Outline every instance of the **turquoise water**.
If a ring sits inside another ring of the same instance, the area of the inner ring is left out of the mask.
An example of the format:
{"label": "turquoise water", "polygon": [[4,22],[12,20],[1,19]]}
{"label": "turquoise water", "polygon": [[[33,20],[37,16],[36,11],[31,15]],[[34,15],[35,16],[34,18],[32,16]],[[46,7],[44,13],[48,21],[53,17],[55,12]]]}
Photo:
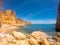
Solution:
{"label": "turquoise water", "polygon": [[34,31],[38,31],[49,32],[55,32],[55,24],[33,24],[28,26],[22,27],[21,26],[18,30],[21,32],[25,32],[30,33]]}

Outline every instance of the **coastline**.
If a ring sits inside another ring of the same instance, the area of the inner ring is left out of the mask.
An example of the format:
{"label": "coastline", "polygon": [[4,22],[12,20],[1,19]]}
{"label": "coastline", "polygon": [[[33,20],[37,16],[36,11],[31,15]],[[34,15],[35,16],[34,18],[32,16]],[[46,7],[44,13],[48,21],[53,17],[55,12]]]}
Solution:
{"label": "coastline", "polygon": [[[60,33],[58,33],[54,32],[55,35],[50,35],[47,33],[53,34],[53,32],[48,32],[48,33],[40,31],[32,31],[31,33],[27,33],[16,30],[15,29],[21,28],[19,26],[13,26],[11,25],[7,26],[9,25],[4,25],[4,27],[3,25],[1,29],[0,27],[0,44],[3,45],[10,45],[8,44],[13,45],[42,45],[40,44],[45,45],[60,45],[59,41],[60,43]],[[23,27],[24,27],[24,26],[23,25]],[[21,30],[22,30],[23,29],[21,29]],[[42,40],[42,38],[43,38],[43,39]],[[8,40],[7,41],[7,39],[8,39]],[[3,41],[4,40],[6,41]]]}
{"label": "coastline", "polygon": [[[50,36],[44,32],[41,32],[41,31],[35,31],[29,34],[25,34],[21,32],[14,31],[14,30],[12,31],[11,30],[9,31],[10,33],[0,33],[0,43],[1,45],[60,45],[59,41],[60,42],[60,34],[57,34],[53,36]],[[11,31],[11,32],[10,32]]]}

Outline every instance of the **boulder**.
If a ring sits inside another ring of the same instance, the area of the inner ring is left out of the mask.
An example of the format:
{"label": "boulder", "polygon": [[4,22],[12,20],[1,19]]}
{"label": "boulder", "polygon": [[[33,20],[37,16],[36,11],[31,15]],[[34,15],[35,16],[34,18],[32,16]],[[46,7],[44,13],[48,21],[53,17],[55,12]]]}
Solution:
{"label": "boulder", "polygon": [[42,39],[47,38],[48,38],[48,35],[46,33],[39,31],[35,31],[30,35],[33,37],[39,42],[43,41],[42,40]]}
{"label": "boulder", "polygon": [[21,39],[26,39],[26,35],[22,34],[24,33],[13,31],[12,34],[16,39],[23,40]]}

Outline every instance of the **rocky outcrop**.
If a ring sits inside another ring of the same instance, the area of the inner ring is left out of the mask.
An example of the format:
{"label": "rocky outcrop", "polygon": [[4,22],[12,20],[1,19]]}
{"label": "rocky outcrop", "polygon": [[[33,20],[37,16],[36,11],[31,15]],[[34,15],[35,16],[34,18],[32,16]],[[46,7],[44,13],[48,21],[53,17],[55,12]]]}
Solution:
{"label": "rocky outcrop", "polygon": [[40,31],[36,31],[34,32],[30,35],[30,36],[29,40],[32,45],[49,45],[49,42],[47,40],[48,35],[45,33]]}
{"label": "rocky outcrop", "polygon": [[0,23],[2,24],[6,24],[15,25],[16,23],[16,19],[15,12],[14,12],[10,10],[6,10],[6,11],[0,13]]}
{"label": "rocky outcrop", "polygon": [[60,32],[60,4],[59,2],[58,9],[58,13],[57,20],[56,27],[56,31]]}
{"label": "rocky outcrop", "polygon": [[[11,31],[10,35],[9,33],[5,34],[7,33],[0,33],[0,45],[60,45],[60,41],[56,41],[58,42],[54,41],[49,41],[49,37],[46,33],[39,31],[32,32],[30,35],[26,35],[20,32],[14,31],[15,30]],[[60,38],[60,35],[57,36]],[[55,38],[54,40],[56,40]],[[52,38],[51,37],[51,39],[52,39]]]}
{"label": "rocky outcrop", "polygon": [[10,10],[8,10],[0,12],[0,28],[3,27],[1,28],[5,27],[4,28],[11,26],[9,25],[16,26],[24,26],[29,24],[29,22],[27,22],[21,19],[17,18],[16,19],[16,15],[14,11]]}

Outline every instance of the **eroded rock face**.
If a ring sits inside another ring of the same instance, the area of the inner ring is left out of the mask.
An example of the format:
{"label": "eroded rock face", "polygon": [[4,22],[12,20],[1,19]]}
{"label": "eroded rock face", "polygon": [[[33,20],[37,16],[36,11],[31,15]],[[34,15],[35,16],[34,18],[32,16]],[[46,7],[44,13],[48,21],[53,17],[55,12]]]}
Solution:
{"label": "eroded rock face", "polygon": [[0,15],[0,20],[1,24],[8,24],[12,25],[16,24],[16,21],[15,12],[14,12],[11,10],[6,10],[5,12],[1,12]]}
{"label": "eroded rock face", "polygon": [[5,10],[7,11],[0,12],[0,29],[1,27],[6,28],[10,26],[10,25],[15,26],[24,26],[28,24],[29,24],[29,23],[21,19],[17,18],[16,19],[16,15],[14,11],[10,10]]}
{"label": "eroded rock face", "polygon": [[58,13],[56,25],[56,31],[60,32],[60,4],[59,2],[58,9]]}

